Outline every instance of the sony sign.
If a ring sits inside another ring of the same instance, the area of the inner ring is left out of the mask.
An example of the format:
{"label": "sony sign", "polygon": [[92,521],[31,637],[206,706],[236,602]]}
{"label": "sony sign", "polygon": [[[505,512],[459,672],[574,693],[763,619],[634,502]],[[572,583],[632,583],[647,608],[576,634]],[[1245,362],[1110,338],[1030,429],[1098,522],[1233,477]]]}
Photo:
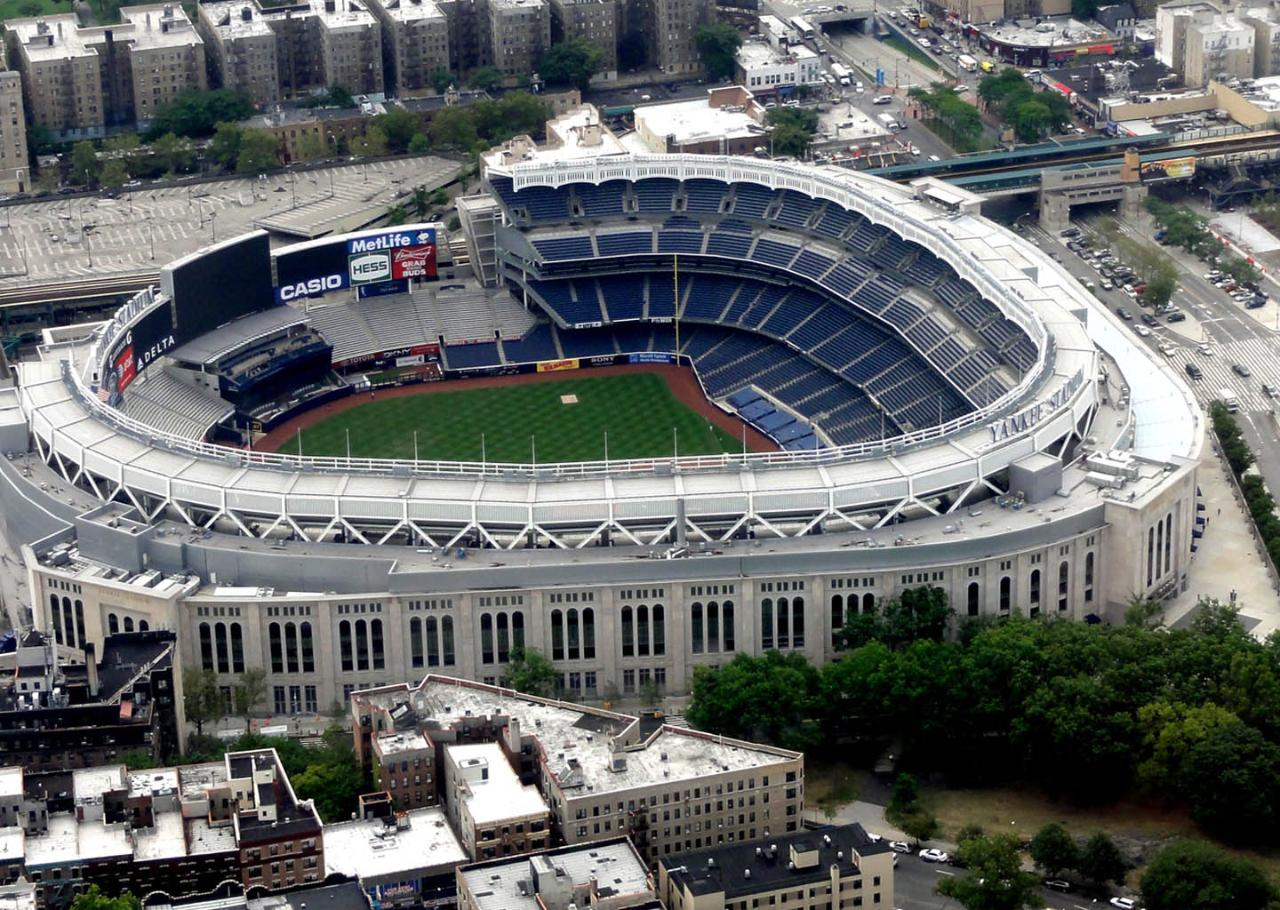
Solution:
{"label": "sony sign", "polygon": [[344,287],[344,276],[337,274],[314,278],[304,281],[283,285],[279,289],[279,296],[282,301],[288,301],[304,297],[319,295]]}
{"label": "sony sign", "polygon": [[355,286],[387,281],[391,280],[392,274],[391,257],[389,252],[369,252],[360,254],[349,257],[349,273],[351,285]]}
{"label": "sony sign", "polygon": [[992,443],[999,442],[1017,434],[1029,430],[1055,411],[1066,404],[1074,393],[1082,384],[1084,379],[1082,370],[1078,370],[1071,378],[1046,399],[1020,411],[988,425]]}

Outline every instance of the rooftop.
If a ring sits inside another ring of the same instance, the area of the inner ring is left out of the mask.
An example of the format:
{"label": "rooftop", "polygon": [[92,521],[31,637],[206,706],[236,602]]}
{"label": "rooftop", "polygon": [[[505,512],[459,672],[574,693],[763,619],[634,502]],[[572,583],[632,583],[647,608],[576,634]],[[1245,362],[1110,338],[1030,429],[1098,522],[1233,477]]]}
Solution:
{"label": "rooftop", "polygon": [[385,732],[375,738],[375,747],[382,756],[392,756],[404,753],[410,753],[426,751],[432,747],[425,736],[415,731],[409,731]]}
{"label": "rooftop", "polygon": [[549,809],[536,787],[522,784],[497,743],[480,743],[446,747],[446,760],[459,770],[459,777],[467,782],[467,792],[463,798],[472,821],[477,825],[491,824],[510,818],[522,818],[549,813]]}
{"label": "rooftop", "polygon": [[136,48],[142,49],[192,46],[204,43],[179,3],[142,6],[125,6],[120,9],[121,17],[134,28],[127,35]]}
{"label": "rooftop", "polygon": [[563,910],[548,894],[542,893],[549,880],[561,895],[566,888],[574,895],[595,889],[602,904],[633,907],[635,902],[624,900],[627,895],[634,895],[637,903],[653,896],[653,887],[646,865],[626,838],[621,838],[585,846],[571,847],[509,859],[500,859],[463,866],[457,874],[473,898],[476,910]]}
{"label": "rooftop", "polygon": [[999,25],[982,27],[980,31],[985,36],[1005,44],[1014,44],[1031,47],[1069,46],[1097,42],[1110,41],[1113,37],[1111,33],[1100,25],[1085,23],[1070,17],[1052,17],[1036,20],[1003,21]]}
{"label": "rooftop", "polygon": [[451,869],[469,858],[448,823],[443,810],[436,808],[423,808],[405,813],[389,824],[379,817],[325,825],[323,834],[326,875],[340,874],[367,879],[400,874],[406,879]]}
{"label": "rooftop", "polygon": [[21,797],[23,793],[23,770],[19,767],[9,766],[11,767],[0,767],[0,798],[13,797]]}
{"label": "rooftop", "polygon": [[36,885],[25,880],[0,887],[0,910],[37,910]]}
{"label": "rooftop", "polygon": [[371,3],[377,3],[389,14],[392,19],[403,22],[413,22],[432,19],[444,19],[444,14],[433,0],[370,0]]}
{"label": "rooftop", "polygon": [[784,52],[778,51],[765,40],[749,40],[742,44],[735,55],[737,62],[745,69],[770,65],[796,62],[801,59],[816,58],[816,54],[804,45],[793,45]]}
{"label": "rooftop", "polygon": [[841,876],[857,874],[860,858],[890,852],[888,844],[880,839],[873,840],[861,826],[856,824],[806,830],[773,839],[767,844],[748,844],[726,845],[708,850],[660,858],[674,884],[696,896],[724,892],[725,898],[731,900],[742,895],[771,891],[829,880],[832,867],[839,867]]}
{"label": "rooftop", "polygon": [[765,136],[765,128],[744,106],[730,105],[713,107],[707,99],[696,99],[691,101],[681,101],[637,107],[634,113],[637,130],[658,137],[669,137],[677,146],[720,139],[732,139],[750,136]]}
{"label": "rooftop", "polygon": [[[563,791],[620,792],[666,782],[692,781],[729,771],[765,768],[801,757],[798,753],[714,737],[691,730],[664,726],[641,742],[638,722],[634,717],[527,696],[496,687],[434,675],[425,677],[417,688],[402,685],[356,693],[359,701],[388,711],[407,700],[416,712],[419,724],[446,727],[487,717],[517,720],[521,734],[539,739],[553,777]],[[625,762],[614,763],[614,738],[625,748]]]}

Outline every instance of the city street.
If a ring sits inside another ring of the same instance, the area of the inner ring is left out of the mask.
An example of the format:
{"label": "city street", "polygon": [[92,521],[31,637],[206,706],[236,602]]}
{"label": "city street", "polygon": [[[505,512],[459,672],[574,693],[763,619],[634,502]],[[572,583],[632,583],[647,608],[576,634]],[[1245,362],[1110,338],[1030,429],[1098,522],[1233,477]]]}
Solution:
{"label": "city street", "polygon": [[[942,878],[966,874],[963,870],[949,865],[923,862],[916,854],[901,855],[895,873],[895,907],[901,910],[961,910],[961,906],[956,901],[938,894],[935,889]],[[1058,892],[1042,888],[1043,907],[1047,910],[1096,910],[1101,904],[1084,895]]]}

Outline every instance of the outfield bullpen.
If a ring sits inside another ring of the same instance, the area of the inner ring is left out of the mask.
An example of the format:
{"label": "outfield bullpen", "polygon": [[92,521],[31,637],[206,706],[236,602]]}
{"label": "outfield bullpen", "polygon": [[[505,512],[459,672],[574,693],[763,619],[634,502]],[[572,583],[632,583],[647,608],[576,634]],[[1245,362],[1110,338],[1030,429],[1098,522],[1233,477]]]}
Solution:
{"label": "outfield bullpen", "polygon": [[[608,431],[609,459],[669,457],[677,440],[680,455],[741,451],[743,424],[705,400],[694,377],[686,370],[672,366],[638,365],[599,369],[569,377],[564,374],[542,373],[423,384],[354,395],[321,407],[272,431],[255,445],[258,450],[296,453],[300,442],[304,455],[346,456],[348,435],[352,457],[413,459],[416,429],[418,458],[423,460],[480,461],[483,434],[485,461],[527,463],[535,456],[539,463],[604,459],[604,432]],[[747,427],[747,446],[754,452],[778,448],[769,439]]]}

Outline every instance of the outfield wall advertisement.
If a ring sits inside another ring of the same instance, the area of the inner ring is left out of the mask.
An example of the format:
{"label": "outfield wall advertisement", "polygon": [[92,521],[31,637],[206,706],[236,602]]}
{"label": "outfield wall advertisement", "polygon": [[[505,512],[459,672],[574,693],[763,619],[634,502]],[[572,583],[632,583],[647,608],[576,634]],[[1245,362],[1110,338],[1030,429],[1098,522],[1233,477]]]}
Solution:
{"label": "outfield wall advertisement", "polygon": [[151,362],[178,345],[172,317],[172,304],[153,309],[117,337],[107,357],[108,366],[97,390],[100,399],[114,407],[121,403],[123,393],[136,378]]}
{"label": "outfield wall advertisement", "polygon": [[538,362],[537,367],[537,372],[550,372],[576,370],[580,367],[580,362],[578,358],[569,358],[565,359]]}
{"label": "outfield wall advertisement", "polygon": [[424,224],[391,229],[376,229],[293,245],[275,254],[277,301],[284,302],[317,296],[344,289],[411,279],[433,279],[437,277],[437,224]]}

